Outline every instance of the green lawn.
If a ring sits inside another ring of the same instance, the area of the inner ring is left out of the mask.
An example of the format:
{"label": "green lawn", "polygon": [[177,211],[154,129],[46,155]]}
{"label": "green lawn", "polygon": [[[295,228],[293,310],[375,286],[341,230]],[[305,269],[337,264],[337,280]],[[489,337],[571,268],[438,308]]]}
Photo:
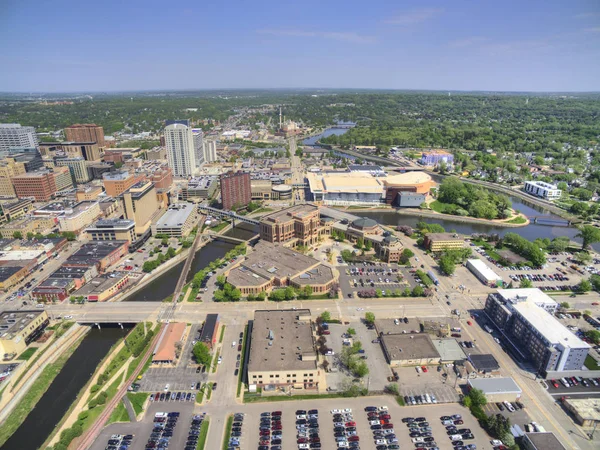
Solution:
{"label": "green lawn", "polygon": [[57,375],[62,369],[69,358],[81,342],[81,338],[53,363],[47,365],[39,376],[12,412],[0,426],[0,447],[6,442],[22,423],[41,398]]}
{"label": "green lawn", "polygon": [[247,331],[247,325],[246,325],[244,330],[244,334],[242,342],[241,360],[241,364],[239,370],[238,377],[237,398],[240,395],[242,387],[242,381],[244,369],[244,365],[246,348],[246,339],[245,339]]}
{"label": "green lawn", "polygon": [[134,411],[137,415],[144,411],[144,405],[150,394],[144,393],[137,393],[127,393],[127,397],[128,397],[133,407]]}
{"label": "green lawn", "polygon": [[523,224],[527,222],[527,221],[524,217],[520,216],[518,216],[506,222],[512,224]]}
{"label": "green lawn", "polygon": [[217,369],[218,363],[218,358],[220,354],[220,351],[217,351],[213,360],[212,367],[212,372],[215,373]]}
{"label": "green lawn", "polygon": [[429,207],[434,211],[440,213],[445,213],[446,207],[451,205],[444,203],[440,202],[439,200],[435,200],[429,204]]}
{"label": "green lawn", "polygon": [[207,416],[204,421],[202,423],[198,440],[196,448],[196,450],[204,450],[206,440],[208,433],[209,426],[210,420]]}
{"label": "green lawn", "polygon": [[588,355],[585,360],[584,365],[590,370],[600,370],[600,365],[599,365],[597,360],[596,360],[590,355]]}
{"label": "green lawn", "polygon": [[229,446],[229,442],[231,435],[231,430],[233,422],[233,415],[229,415],[226,423],[225,430],[225,435],[223,443],[222,450],[227,450]]}
{"label": "green lawn", "polygon": [[113,411],[109,419],[108,423],[121,422],[129,422],[129,416],[125,407],[123,403],[123,401],[120,401],[117,406]]}
{"label": "green lawn", "polygon": [[29,360],[38,349],[38,347],[30,347],[26,349],[17,359],[22,360]]}
{"label": "green lawn", "polygon": [[222,324],[221,329],[219,341],[219,343],[221,343],[223,342],[224,334],[226,326]]}
{"label": "green lawn", "polygon": [[224,221],[218,225],[214,227],[209,228],[209,230],[214,232],[217,233],[227,227],[230,223],[226,221]]}

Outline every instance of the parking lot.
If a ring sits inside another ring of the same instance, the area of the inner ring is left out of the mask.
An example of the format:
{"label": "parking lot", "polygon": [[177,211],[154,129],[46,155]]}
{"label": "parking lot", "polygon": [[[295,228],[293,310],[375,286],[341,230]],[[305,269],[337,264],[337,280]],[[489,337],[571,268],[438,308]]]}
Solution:
{"label": "parking lot", "polygon": [[199,382],[204,383],[207,379],[207,373],[196,373],[196,367],[152,367],[147,370],[140,382],[140,390],[144,392],[164,392],[165,387],[169,385],[168,390],[173,391],[190,391],[193,383],[194,387]]}
{"label": "parking lot", "polygon": [[150,404],[146,413],[141,421],[133,423],[114,423],[104,428],[94,443],[90,448],[92,450],[104,450],[110,437],[115,434],[120,434],[125,435],[130,434],[134,435],[129,450],[144,450],[153,429],[154,423],[153,424],[154,416],[157,412],[179,412],[180,414],[173,432],[168,448],[178,450],[184,448],[189,430],[194,404],[190,402],[159,402]]}
{"label": "parking lot", "polygon": [[359,440],[361,450],[376,450],[377,445],[365,410],[365,406],[387,406],[394,432],[401,450],[415,448],[411,440],[408,427],[400,420],[405,417],[425,417],[429,423],[438,446],[442,450],[451,450],[452,446],[444,428],[440,421],[440,416],[460,414],[464,423],[461,427],[470,428],[475,438],[467,442],[477,444],[478,449],[490,448],[488,435],[479,426],[475,418],[463,407],[457,404],[444,404],[408,407],[399,407],[391,397],[380,396],[365,398],[309,400],[292,402],[279,402],[245,405],[242,409],[245,413],[243,435],[240,444],[242,450],[257,449],[259,441],[260,415],[265,412],[281,411],[282,450],[298,450],[296,422],[296,411],[301,410],[307,411],[314,409],[318,410],[319,437],[322,450],[337,449],[334,430],[332,410],[351,409],[352,421],[356,423],[354,427]]}
{"label": "parking lot", "polygon": [[359,291],[366,291],[374,289],[380,289],[387,292],[399,290],[402,291],[407,287],[411,289],[418,285],[408,268],[394,263],[367,263],[361,264],[342,264],[338,267],[340,274],[340,284],[344,297],[348,299],[348,294],[352,293],[355,298]]}
{"label": "parking lot", "polygon": [[427,372],[417,372],[415,367],[402,367],[396,369],[401,381],[400,388],[400,395],[405,396],[414,397],[425,394],[434,395],[438,403],[445,403],[458,402],[459,398],[459,393],[455,388],[456,376],[451,367],[442,366],[442,371],[438,372],[436,366],[429,366]]}

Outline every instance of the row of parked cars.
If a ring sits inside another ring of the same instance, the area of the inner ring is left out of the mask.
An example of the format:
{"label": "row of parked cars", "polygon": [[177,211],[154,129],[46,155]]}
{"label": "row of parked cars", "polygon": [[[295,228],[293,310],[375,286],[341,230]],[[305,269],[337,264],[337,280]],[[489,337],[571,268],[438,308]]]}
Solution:
{"label": "row of parked cars", "polygon": [[432,428],[425,417],[406,417],[401,420],[407,426],[411,440],[417,450],[423,450],[427,449],[434,450],[439,450],[438,444],[436,442],[432,432]]}
{"label": "row of parked cars", "polygon": [[[560,383],[566,388],[577,386],[580,384],[585,387],[596,386],[600,386],[600,378],[583,378],[578,376],[576,377],[565,377],[560,379]],[[556,379],[550,380],[553,387],[558,388],[559,385]]]}
{"label": "row of parked cars", "polygon": [[174,432],[180,413],[178,412],[171,412],[167,413],[163,412],[157,412],[153,420],[153,428],[145,448],[148,450],[161,449],[167,449],[173,436]]}
{"label": "row of parked cars", "polygon": [[242,437],[242,430],[244,418],[244,413],[235,413],[233,419],[230,431],[230,436],[227,449],[230,450],[235,450],[239,449],[241,437]]}
{"label": "row of parked cars", "polygon": [[360,440],[352,412],[351,408],[342,409],[337,409],[331,410],[333,425],[334,438],[338,449],[349,449],[360,450]]}
{"label": "row of parked cars", "polygon": [[468,444],[463,441],[474,439],[474,436],[469,428],[457,428],[464,423],[460,414],[449,416],[441,416],[440,419],[441,423],[445,426],[447,434],[455,450],[476,450],[476,444]]}
{"label": "row of parked cars", "polygon": [[128,450],[135,435],[130,434],[126,435],[117,434],[113,434],[109,439],[105,448],[105,450]]}
{"label": "row of parked cars", "polygon": [[507,401],[503,401],[505,402],[497,402],[496,405],[500,411],[508,410],[510,412],[514,412],[516,411],[524,408],[523,404],[517,401],[512,403]]}
{"label": "row of parked cars", "polygon": [[[195,393],[191,392],[174,392],[166,391],[168,392],[160,393],[150,394],[149,399],[151,402],[158,401],[194,401],[196,397]],[[191,386],[192,389],[200,390],[200,383],[195,383],[197,384]]]}
{"label": "row of parked cars", "polygon": [[374,442],[377,450],[388,450],[399,449],[398,439],[394,431],[392,420],[387,407],[383,406],[376,407],[374,406],[369,406],[364,408],[373,434]]}
{"label": "row of parked cars", "polygon": [[561,273],[551,274],[547,274],[510,274],[509,277],[514,281],[518,281],[527,279],[531,281],[541,282],[554,281],[569,281],[569,278]]}
{"label": "row of parked cars", "polygon": [[299,449],[320,449],[322,446],[321,440],[319,434],[319,425],[318,421],[319,415],[318,410],[314,409],[309,410],[296,410],[296,427],[297,433],[296,437],[297,443]]}
{"label": "row of parked cars", "polygon": [[197,414],[192,416],[190,426],[186,443],[184,450],[196,450],[200,433],[200,429],[205,417],[205,413],[201,414]]}
{"label": "row of parked cars", "polygon": [[404,396],[405,404],[408,405],[435,404],[438,403],[437,399],[434,394],[426,394],[421,395],[409,396]]}
{"label": "row of parked cars", "polygon": [[259,443],[258,450],[281,450],[283,433],[282,428],[282,420],[281,422],[282,411],[275,411],[271,412],[265,412],[261,413],[259,429]]}

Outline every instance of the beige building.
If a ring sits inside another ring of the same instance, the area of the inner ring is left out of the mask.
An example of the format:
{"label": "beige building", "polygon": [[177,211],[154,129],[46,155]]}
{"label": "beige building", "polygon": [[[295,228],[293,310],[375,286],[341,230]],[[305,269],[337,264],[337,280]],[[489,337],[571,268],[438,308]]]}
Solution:
{"label": "beige building", "polygon": [[98,201],[86,201],[74,205],[72,209],[65,211],[65,214],[59,218],[59,229],[63,232],[71,231],[74,232],[78,232],[89,226],[91,224],[102,214]]}
{"label": "beige building", "polygon": [[87,165],[85,159],[82,157],[76,157],[74,158],[60,158],[55,161],[56,166],[63,167],[68,167],[71,172],[74,183],[75,182],[78,184],[86,183],[90,181],[90,176],[87,169]]}
{"label": "beige building", "polygon": [[55,167],[53,170],[54,177],[55,179],[56,191],[59,192],[63,190],[69,189],[73,187],[73,181],[69,167]]}
{"label": "beige building", "polygon": [[150,181],[140,181],[122,194],[124,208],[126,218],[135,222],[135,231],[138,236],[144,234],[150,228],[152,217],[157,213],[160,208],[155,187]]}
{"label": "beige building", "polygon": [[10,218],[10,220],[18,219],[24,216],[30,211],[34,209],[33,206],[33,201],[30,199],[21,199],[17,200],[7,201],[0,204],[0,208],[2,211],[3,216]]}
{"label": "beige building", "polygon": [[86,229],[86,231],[92,240],[105,241],[105,240],[134,242],[136,238],[135,231],[135,223],[133,220],[121,219],[103,219],[105,220],[100,220],[90,227]]}
{"label": "beige building", "polygon": [[423,245],[424,247],[433,252],[441,252],[445,250],[458,249],[462,249],[465,245],[465,240],[455,233],[427,233],[424,238]]}
{"label": "beige building", "polygon": [[99,275],[91,280],[78,290],[71,294],[76,297],[83,297],[86,301],[91,302],[106,301],[126,287],[129,281],[129,272],[109,272],[111,273]]}
{"label": "beige building", "polygon": [[391,367],[409,366],[438,365],[440,362],[440,355],[428,334],[385,334],[381,336],[382,345],[385,357]]}
{"label": "beige building", "polygon": [[32,341],[38,338],[49,323],[48,315],[46,311],[30,311],[23,310],[19,311],[6,311],[0,314],[0,355],[10,354],[11,355],[18,355],[22,353]]}
{"label": "beige building", "polygon": [[277,390],[291,393],[293,389],[325,391],[326,387],[325,371],[320,367],[311,322],[311,313],[307,308],[298,310],[255,310],[248,366],[248,384],[262,389],[263,395]]}
{"label": "beige building", "polygon": [[0,163],[0,197],[9,197],[14,198],[16,195],[11,178],[15,176],[25,174],[25,168],[24,163],[17,162],[12,158],[4,158]]}
{"label": "beige building", "polygon": [[142,175],[136,175],[132,172],[125,170],[120,171],[103,173],[103,181],[104,187],[108,196],[117,197],[127,190],[135,184],[143,180],[144,176]]}
{"label": "beige building", "polygon": [[24,279],[28,274],[29,276],[30,269],[28,265],[16,266],[4,266],[0,266],[0,290],[7,290]]}
{"label": "beige building", "polygon": [[160,234],[167,235],[171,237],[183,237],[188,235],[198,221],[197,210],[195,204],[187,203],[176,203],[170,206],[163,216],[159,219],[153,227],[153,235]]}
{"label": "beige building", "polygon": [[76,194],[76,201],[87,201],[96,200],[103,192],[103,188],[100,186],[85,186],[77,189]]}
{"label": "beige building", "polygon": [[97,143],[95,142],[64,142],[57,145],[66,153],[68,157],[83,157],[87,161],[101,161],[102,153]]}
{"label": "beige building", "polygon": [[580,399],[576,398],[568,398],[563,401],[565,408],[573,414],[577,423],[583,427],[595,427],[600,425],[600,399],[596,398],[584,398]]}
{"label": "beige building", "polygon": [[295,206],[263,216],[260,220],[260,236],[262,240],[274,243],[284,243],[287,245],[301,245],[306,246],[314,244],[319,240],[320,221],[319,208],[311,204],[304,204]]}
{"label": "beige building", "polygon": [[257,201],[267,200],[271,199],[272,183],[270,180],[251,180],[251,196],[252,200]]}
{"label": "beige building", "polygon": [[27,233],[36,233],[47,234],[56,226],[55,218],[36,217],[38,218],[24,218],[9,222],[0,229],[0,234],[3,238],[8,239],[13,238],[15,233],[18,232],[24,237],[26,237]]}

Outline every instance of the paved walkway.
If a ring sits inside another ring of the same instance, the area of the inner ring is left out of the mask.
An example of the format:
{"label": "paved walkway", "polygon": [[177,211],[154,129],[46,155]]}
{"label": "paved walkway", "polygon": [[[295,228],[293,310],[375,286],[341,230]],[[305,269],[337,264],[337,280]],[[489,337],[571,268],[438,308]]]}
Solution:
{"label": "paved walkway", "polygon": [[130,422],[134,423],[137,422],[137,417],[133,407],[127,395],[125,395],[122,400],[125,407],[128,413],[129,418]]}

